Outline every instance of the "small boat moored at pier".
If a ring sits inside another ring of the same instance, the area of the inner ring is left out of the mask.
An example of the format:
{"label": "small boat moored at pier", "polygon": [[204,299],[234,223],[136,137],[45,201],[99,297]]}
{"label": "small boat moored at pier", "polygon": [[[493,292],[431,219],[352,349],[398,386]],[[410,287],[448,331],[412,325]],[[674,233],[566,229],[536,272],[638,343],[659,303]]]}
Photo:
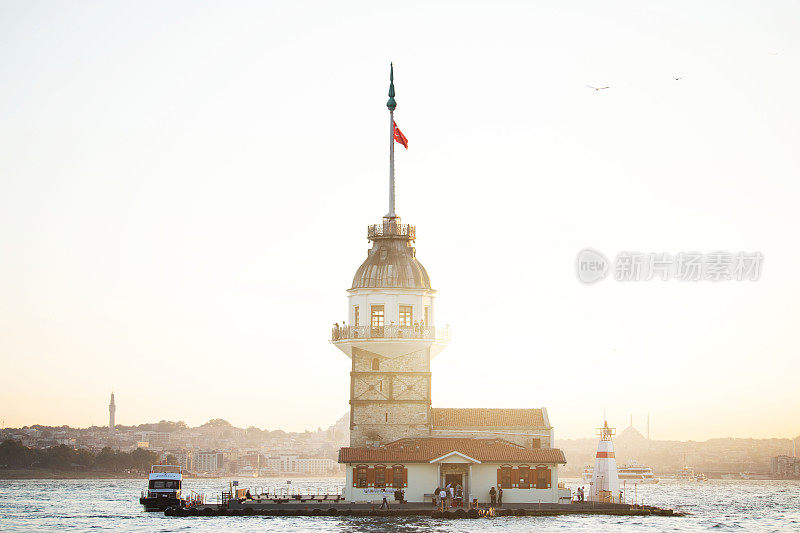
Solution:
{"label": "small boat moored at pier", "polygon": [[153,465],[148,476],[148,486],[147,490],[142,492],[140,499],[140,503],[144,506],[146,511],[162,511],[170,507],[184,507],[186,503],[181,497],[182,474],[181,467],[176,465]]}

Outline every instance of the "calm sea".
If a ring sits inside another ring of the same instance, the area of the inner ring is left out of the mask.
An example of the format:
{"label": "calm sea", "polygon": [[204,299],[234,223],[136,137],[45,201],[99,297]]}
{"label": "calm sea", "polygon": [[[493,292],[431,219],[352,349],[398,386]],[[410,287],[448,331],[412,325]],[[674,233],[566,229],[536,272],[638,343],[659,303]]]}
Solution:
{"label": "calm sea", "polygon": [[[190,531],[194,533],[229,531],[255,532],[276,531],[307,531],[351,533],[392,531],[407,532],[609,531],[644,531],[651,532],[674,531],[800,531],[800,481],[711,481],[704,483],[688,483],[666,480],[657,485],[637,487],[636,494],[644,503],[673,508],[691,513],[685,518],[587,516],[502,518],[452,521],[424,518],[321,517],[315,518],[271,517],[221,517],[169,518],[160,513],[145,513],[138,502],[139,493],[146,483],[142,480],[0,480],[0,533],[45,531],[74,532],[122,531],[145,532]],[[224,480],[190,480],[184,482],[184,491],[195,490],[214,497],[229,484]],[[342,485],[342,479],[292,480],[294,490],[334,489]],[[286,488],[286,482],[274,479],[249,479],[240,481],[243,487]],[[566,483],[574,489],[578,482]]]}

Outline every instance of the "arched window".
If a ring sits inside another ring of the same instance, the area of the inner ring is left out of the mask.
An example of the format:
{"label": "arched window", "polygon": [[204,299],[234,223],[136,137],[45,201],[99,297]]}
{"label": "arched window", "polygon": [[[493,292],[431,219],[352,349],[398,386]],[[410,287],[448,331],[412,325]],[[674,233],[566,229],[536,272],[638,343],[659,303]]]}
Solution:
{"label": "arched window", "polygon": [[363,488],[368,486],[368,481],[367,477],[368,471],[368,467],[365,465],[360,465],[355,468],[354,483],[354,487],[358,487]]}
{"label": "arched window", "polygon": [[512,465],[502,465],[498,470],[497,474],[497,479],[498,487],[506,489],[509,489],[513,487],[512,482]]}
{"label": "arched window", "polygon": [[395,488],[402,488],[407,486],[407,469],[402,465],[394,465],[392,468],[392,486]]}
{"label": "arched window", "polygon": [[543,465],[536,466],[536,489],[546,489],[551,487],[551,470],[547,466]]}
{"label": "arched window", "polygon": [[526,489],[531,487],[531,482],[530,467],[527,465],[520,465],[518,468],[518,487]]}
{"label": "arched window", "polygon": [[380,362],[378,358],[374,358],[372,361],[372,370],[375,371],[379,370],[380,368]]}
{"label": "arched window", "polygon": [[386,469],[385,465],[375,465],[374,470],[375,468],[375,479],[374,486],[377,488],[382,488],[386,487]]}

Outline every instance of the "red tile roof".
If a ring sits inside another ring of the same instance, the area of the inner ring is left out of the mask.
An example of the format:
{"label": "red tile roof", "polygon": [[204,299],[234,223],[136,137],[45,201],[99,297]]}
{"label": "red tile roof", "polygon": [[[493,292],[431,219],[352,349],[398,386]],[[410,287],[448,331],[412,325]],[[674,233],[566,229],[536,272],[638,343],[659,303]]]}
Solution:
{"label": "red tile roof", "polygon": [[431,422],[434,430],[438,428],[471,427],[545,427],[542,409],[502,409],[480,408],[431,408]]}
{"label": "red tile roof", "polygon": [[422,463],[431,461],[455,451],[482,462],[497,463],[531,463],[566,464],[565,456],[560,449],[550,448],[527,448],[502,439],[446,438],[408,438],[395,441],[379,447],[365,447],[361,448],[349,447],[339,449],[339,463]]}

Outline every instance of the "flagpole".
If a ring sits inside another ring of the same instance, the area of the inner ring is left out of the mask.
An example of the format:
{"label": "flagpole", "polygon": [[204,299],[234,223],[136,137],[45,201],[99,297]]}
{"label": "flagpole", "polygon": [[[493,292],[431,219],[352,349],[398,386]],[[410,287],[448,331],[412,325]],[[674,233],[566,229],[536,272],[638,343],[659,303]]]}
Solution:
{"label": "flagpole", "polygon": [[383,218],[388,218],[392,219],[396,218],[395,209],[395,187],[394,164],[394,124],[393,113],[396,107],[396,103],[394,99],[395,93],[393,82],[393,64],[390,64],[390,78],[389,99],[387,103],[387,107],[390,113],[390,153],[390,171],[389,176],[390,180],[389,189],[389,213]]}

